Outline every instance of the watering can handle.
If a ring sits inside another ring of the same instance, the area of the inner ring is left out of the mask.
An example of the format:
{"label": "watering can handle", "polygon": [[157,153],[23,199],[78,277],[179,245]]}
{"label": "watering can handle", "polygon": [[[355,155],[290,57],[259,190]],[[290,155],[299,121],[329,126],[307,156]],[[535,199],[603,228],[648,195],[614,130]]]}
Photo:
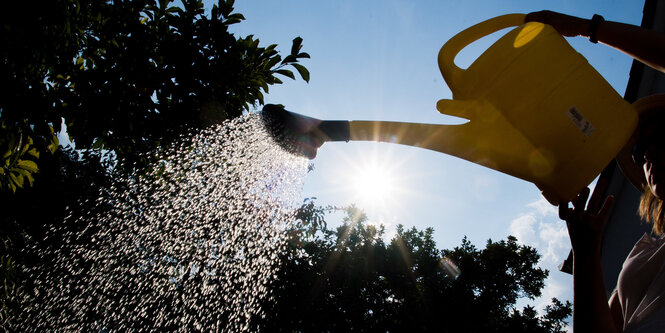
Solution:
{"label": "watering can handle", "polygon": [[438,62],[441,73],[450,88],[455,87],[455,82],[459,82],[463,74],[464,70],[455,65],[454,60],[458,53],[465,47],[475,41],[483,37],[505,28],[513,26],[519,26],[524,24],[525,14],[507,14],[490,19],[477,24],[466,29],[456,35],[443,45],[438,55]]}

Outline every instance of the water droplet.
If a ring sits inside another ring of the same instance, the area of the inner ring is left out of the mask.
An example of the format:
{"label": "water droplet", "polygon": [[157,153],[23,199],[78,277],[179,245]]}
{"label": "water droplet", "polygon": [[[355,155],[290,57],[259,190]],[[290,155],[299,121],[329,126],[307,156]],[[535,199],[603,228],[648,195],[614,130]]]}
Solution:
{"label": "water droplet", "polygon": [[[29,249],[42,260],[25,269],[35,282],[31,307],[16,330],[21,331],[74,327],[86,331],[172,330],[229,331],[257,330],[253,321],[266,315],[260,306],[271,299],[269,284],[279,263],[278,251],[286,245],[285,226],[302,200],[300,192],[307,167],[306,159],[287,154],[271,142],[256,115],[249,115],[201,132],[183,136],[180,143],[170,148],[150,153],[149,156],[159,156],[158,169],[144,177],[132,176],[120,177],[97,197],[94,211],[78,214],[71,213],[63,223],[53,228],[47,237],[55,245],[47,250]],[[84,232],[76,226],[87,226]]]}

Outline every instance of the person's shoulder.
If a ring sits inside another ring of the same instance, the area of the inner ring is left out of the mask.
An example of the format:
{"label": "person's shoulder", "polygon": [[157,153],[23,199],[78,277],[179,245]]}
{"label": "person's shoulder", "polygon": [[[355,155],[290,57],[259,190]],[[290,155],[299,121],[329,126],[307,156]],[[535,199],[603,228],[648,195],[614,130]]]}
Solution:
{"label": "person's shoulder", "polygon": [[646,251],[652,252],[652,251],[665,245],[665,238],[663,235],[655,237],[648,233],[644,233],[640,239],[636,242],[632,250],[629,255],[630,258],[640,253],[644,253]]}

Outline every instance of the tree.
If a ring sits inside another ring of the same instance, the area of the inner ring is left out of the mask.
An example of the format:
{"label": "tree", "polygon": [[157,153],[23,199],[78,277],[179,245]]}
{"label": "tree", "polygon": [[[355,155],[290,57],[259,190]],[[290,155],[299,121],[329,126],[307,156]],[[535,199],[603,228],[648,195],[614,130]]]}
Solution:
{"label": "tree", "polygon": [[[78,149],[112,150],[131,165],[135,162],[146,163],[145,152],[178,139],[179,135],[194,128],[200,128],[239,116],[254,105],[263,103],[263,94],[269,92],[269,86],[282,83],[278,75],[295,79],[295,75],[287,67],[294,67],[305,81],[309,81],[309,71],[297,62],[310,56],[302,51],[302,38],[295,38],[289,55],[282,59],[275,44],[263,47],[254,36],[237,37],[228,31],[229,26],[244,21],[243,14],[233,13],[233,0],[220,0],[206,16],[202,0],[183,0],[181,6],[171,5],[172,0],[103,1],[56,0],[37,5],[24,2],[17,2],[18,9],[1,11],[3,26],[0,30],[1,51],[0,80],[5,88],[0,91],[0,147],[3,153],[0,174],[2,188],[13,190],[31,184],[37,169],[39,153],[54,152],[58,145],[56,135],[64,122]],[[21,149],[29,142],[28,150]]]}
{"label": "tree", "polygon": [[[3,87],[0,92],[0,198],[3,203],[0,255],[1,301],[4,308],[21,289],[14,283],[20,280],[22,263],[32,258],[21,258],[18,253],[23,246],[33,246],[49,227],[59,225],[67,214],[84,214],[96,204],[84,202],[109,183],[109,171],[142,174],[150,165],[150,151],[171,145],[185,132],[203,128],[240,115],[262,102],[271,85],[282,83],[280,77],[296,78],[292,69],[309,82],[309,71],[298,62],[310,56],[302,50],[302,38],[294,38],[289,54],[282,58],[275,44],[263,46],[255,36],[238,37],[229,32],[229,26],[245,20],[242,14],[233,12],[234,0],[221,0],[206,13],[201,0],[184,0],[176,6],[171,0],[130,0],[110,1],[53,0],[36,4],[22,1],[13,3],[11,9],[0,11],[0,58],[0,81]],[[57,135],[63,124],[67,125],[67,133],[76,146],[77,152],[60,148]],[[124,163],[118,164],[102,159],[113,155]],[[0,319],[4,319],[6,311],[1,311]],[[87,226],[73,226],[82,230]]]}
{"label": "tree", "polygon": [[[42,168],[33,187],[14,193],[0,190],[0,201],[6,205],[0,218],[2,226],[2,236],[0,248],[0,300],[2,307],[0,314],[0,327],[4,327],[12,318],[12,314],[21,313],[20,304],[26,290],[32,290],[29,285],[41,282],[24,279],[23,269],[35,263],[36,259],[34,253],[53,245],[45,240],[46,233],[52,227],[57,229],[60,235],[84,230],[88,225],[63,223],[67,214],[78,216],[91,215],[97,210],[106,207],[95,200],[103,189],[107,189],[111,180],[109,173],[111,161],[101,157],[99,153],[94,151],[77,152],[70,148],[62,148],[51,154],[44,154],[40,160]],[[65,237],[52,237],[53,242],[61,242]]]}
{"label": "tree", "polygon": [[[423,231],[398,227],[396,236],[388,243],[383,242],[384,229],[368,224],[365,214],[355,207],[347,208],[343,224],[334,231],[328,229],[321,218],[327,210],[308,202],[306,212],[294,226],[290,250],[283,254],[285,261],[274,287],[275,299],[265,323],[269,331],[426,331],[449,332],[563,332],[564,320],[571,314],[571,305],[554,298],[543,316],[539,316],[533,307],[528,306],[520,310],[514,306],[519,297],[535,298],[539,296],[548,272],[536,267],[539,256],[534,248],[518,244],[514,237],[497,242],[489,240],[483,250],[478,249],[465,238],[461,245],[451,250],[437,250],[431,227]],[[310,216],[316,221],[316,228],[309,223]]]}

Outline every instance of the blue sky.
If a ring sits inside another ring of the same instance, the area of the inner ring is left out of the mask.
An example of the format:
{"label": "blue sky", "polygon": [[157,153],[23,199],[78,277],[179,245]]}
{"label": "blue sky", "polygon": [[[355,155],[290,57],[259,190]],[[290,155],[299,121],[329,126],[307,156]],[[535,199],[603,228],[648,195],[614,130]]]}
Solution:
{"label": "blue sky", "polygon": [[[401,1],[385,0],[351,1],[248,1],[236,2],[236,11],[245,15],[246,21],[234,26],[231,31],[240,36],[254,34],[265,45],[277,43],[282,54],[288,54],[292,39],[300,35],[304,40],[303,50],[312,56],[302,62],[311,72],[311,83],[286,79],[284,85],[272,87],[265,102],[282,104],[292,111],[322,119],[407,121],[429,123],[449,123],[453,121],[435,111],[436,100],[453,98],[438,69],[436,59],[440,47],[458,32],[474,24],[499,15],[548,9],[587,18],[598,12],[608,20],[640,24],[644,2],[631,0],[578,1],[494,1],[486,0],[450,1],[442,0]],[[344,205],[356,203],[367,211],[371,222],[384,224],[390,234],[398,223],[419,228],[434,227],[438,248],[451,248],[458,245],[465,235],[477,246],[483,247],[487,239],[500,240],[513,233],[525,244],[535,246],[543,256],[541,265],[551,271],[543,297],[545,301],[554,296],[572,301],[572,278],[556,269],[570,249],[565,225],[557,218],[555,209],[544,200],[534,185],[501,173],[440,153],[405,146],[367,143],[326,143],[313,163],[315,168],[306,178],[303,193],[307,197],[317,197],[319,204]],[[624,94],[632,59],[614,49],[579,38],[568,39],[572,46],[586,57],[620,94]],[[468,66],[503,31],[471,45],[459,54],[455,62],[462,67]],[[362,193],[355,184],[375,176],[383,183],[365,187],[381,188],[379,193]]]}

